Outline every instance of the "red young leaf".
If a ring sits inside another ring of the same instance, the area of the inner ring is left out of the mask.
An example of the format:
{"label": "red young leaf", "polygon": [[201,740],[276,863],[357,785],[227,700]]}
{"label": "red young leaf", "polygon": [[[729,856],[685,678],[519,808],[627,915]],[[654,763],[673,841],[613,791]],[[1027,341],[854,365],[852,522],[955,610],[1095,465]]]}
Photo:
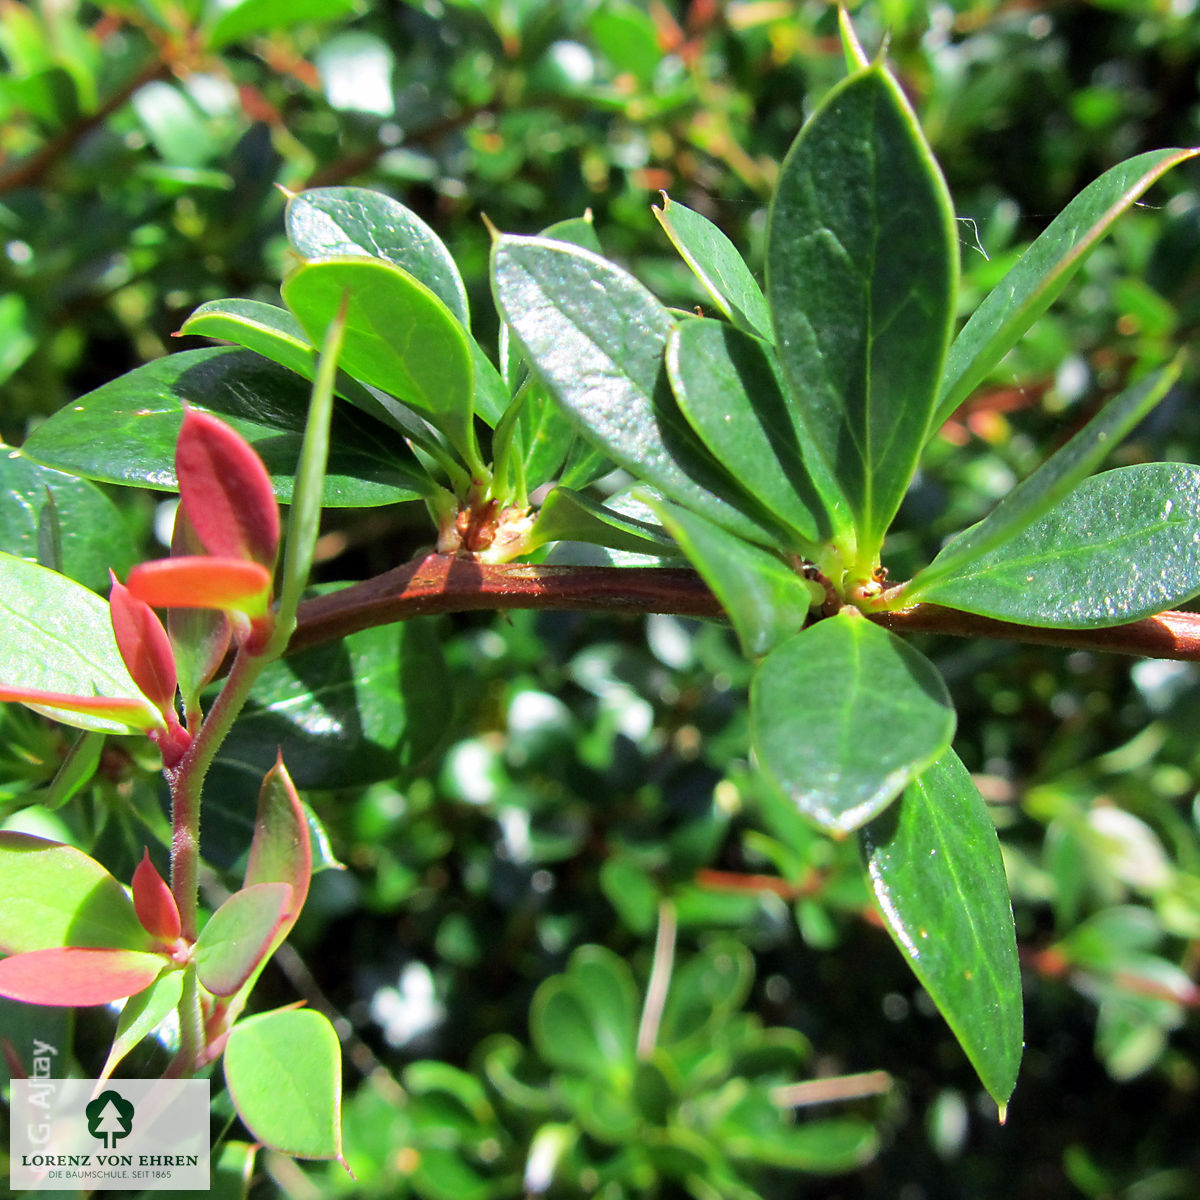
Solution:
{"label": "red young leaf", "polygon": [[127,587],[121,584],[110,570],[112,585],[109,598],[112,624],[119,651],[132,678],[142,692],[169,719],[174,714],[177,683],[176,667],[170,640],[162,623],[150,606],[133,596]]}
{"label": "red young leaf", "polygon": [[139,599],[156,608],[207,608],[244,613],[254,619],[267,615],[272,586],[271,572],[259,563],[236,557],[211,557],[202,555],[156,560],[139,564],[130,571],[128,590]]}
{"label": "red young leaf", "polygon": [[132,880],[132,894],[135,911],[143,927],[154,937],[169,945],[173,945],[181,935],[181,919],[173,894],[150,860],[148,849],[144,849],[144,857],[135,871]]}
{"label": "red young leaf", "polygon": [[274,567],[280,536],[279,508],[266,469],[252,447],[228,425],[211,415],[188,407],[176,446],[175,464],[182,504],[205,549],[212,555],[250,559],[270,568]]}
{"label": "red young leaf", "polygon": [[77,1006],[105,1004],[140,992],[153,983],[167,963],[163,956],[137,951],[98,948],[56,947],[19,953],[0,960],[0,996],[30,1004]]}
{"label": "red young leaf", "polygon": [[22,688],[0,685],[0,700],[22,703],[41,710],[54,709],[100,717],[146,732],[163,728],[163,716],[143,697],[118,698],[95,696],[84,696],[38,689]]}

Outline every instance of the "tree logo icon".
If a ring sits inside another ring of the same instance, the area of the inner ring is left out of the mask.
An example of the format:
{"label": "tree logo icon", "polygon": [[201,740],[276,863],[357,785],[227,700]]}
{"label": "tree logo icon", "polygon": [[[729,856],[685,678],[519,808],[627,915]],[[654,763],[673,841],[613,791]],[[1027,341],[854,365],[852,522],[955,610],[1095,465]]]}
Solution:
{"label": "tree logo icon", "polygon": [[128,1136],[132,1129],[134,1105],[113,1089],[107,1089],[85,1106],[89,1134],[102,1140],[106,1149],[113,1149],[117,1140]]}

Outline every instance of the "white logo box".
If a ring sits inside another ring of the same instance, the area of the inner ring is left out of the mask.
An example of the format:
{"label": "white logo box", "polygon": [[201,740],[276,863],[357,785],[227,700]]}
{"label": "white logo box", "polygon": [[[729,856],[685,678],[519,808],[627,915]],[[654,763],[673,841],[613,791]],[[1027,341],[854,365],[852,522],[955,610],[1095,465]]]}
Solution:
{"label": "white logo box", "polygon": [[210,1181],[209,1086],[208,1080],[89,1080],[42,1078],[12,1080],[10,1112],[10,1185],[13,1190],[207,1190]]}

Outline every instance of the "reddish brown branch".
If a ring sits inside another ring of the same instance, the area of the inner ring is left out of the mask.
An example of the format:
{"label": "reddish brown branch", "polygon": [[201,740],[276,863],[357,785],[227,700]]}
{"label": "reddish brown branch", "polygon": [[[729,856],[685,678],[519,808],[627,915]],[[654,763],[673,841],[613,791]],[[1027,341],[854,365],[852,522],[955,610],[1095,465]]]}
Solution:
{"label": "reddish brown branch", "polygon": [[82,116],[32,154],[0,173],[0,193],[40,184],[56,162],[68,153],[89,133],[125,105],[140,88],[151,82],[168,78],[172,72],[171,64],[164,60],[156,60],[148,63],[93,112]]}
{"label": "reddish brown branch", "polygon": [[633,614],[658,612],[695,617],[721,618],[723,612],[712,594],[695,573],[687,569],[542,566],[523,564],[489,565],[462,558],[431,554],[379,576],[303,603],[298,614],[299,625],[289,647],[290,652],[332,640],[365,628],[429,614],[484,610],[519,609],[611,611]]}
{"label": "reddish brown branch", "polygon": [[[462,558],[430,554],[379,576],[305,602],[300,606],[298,627],[289,647],[290,653],[340,638],[359,630],[424,615],[453,612],[509,609],[606,611],[630,614],[665,613],[688,617],[723,619],[723,609],[695,572],[687,569],[485,564]],[[1168,659],[1200,661],[1200,613],[1172,612],[1109,628],[1080,630],[1035,627],[997,621],[931,605],[916,605],[910,609],[873,615],[873,620],[899,633],[925,633],[988,638]]]}
{"label": "reddish brown branch", "polygon": [[919,604],[910,609],[874,615],[875,620],[898,633],[925,632],[947,635],[1021,641],[1027,643],[1187,661],[1200,661],[1200,613],[1169,611],[1133,622],[1105,628],[1084,630],[1040,627],[1004,622],[926,604]]}

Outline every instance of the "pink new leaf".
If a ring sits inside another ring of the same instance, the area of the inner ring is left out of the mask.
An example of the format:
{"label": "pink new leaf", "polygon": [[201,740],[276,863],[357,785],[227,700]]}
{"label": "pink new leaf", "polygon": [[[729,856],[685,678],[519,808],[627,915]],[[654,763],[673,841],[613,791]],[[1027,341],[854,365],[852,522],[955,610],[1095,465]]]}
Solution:
{"label": "pink new leaf", "polygon": [[144,849],[144,856],[134,873],[132,880],[132,894],[135,911],[140,922],[149,934],[170,947],[181,937],[181,918],[172,892],[152,863],[147,849]]}
{"label": "pink new leaf", "polygon": [[187,408],[176,447],[175,463],[181,502],[205,549],[214,556],[250,559],[270,569],[274,566],[280,538],[279,509],[269,477],[256,452],[237,432],[211,414]]}
{"label": "pink new leaf", "polygon": [[155,707],[144,697],[119,697],[85,696],[40,689],[0,685],[0,701],[22,703],[41,710],[60,710],[103,718],[146,733],[163,730],[165,721]]}
{"label": "pink new leaf", "polygon": [[128,997],[150,986],[169,962],[161,955],[121,949],[56,947],[19,953],[0,960],[0,996],[30,1004],[76,1006],[105,1004]]}

